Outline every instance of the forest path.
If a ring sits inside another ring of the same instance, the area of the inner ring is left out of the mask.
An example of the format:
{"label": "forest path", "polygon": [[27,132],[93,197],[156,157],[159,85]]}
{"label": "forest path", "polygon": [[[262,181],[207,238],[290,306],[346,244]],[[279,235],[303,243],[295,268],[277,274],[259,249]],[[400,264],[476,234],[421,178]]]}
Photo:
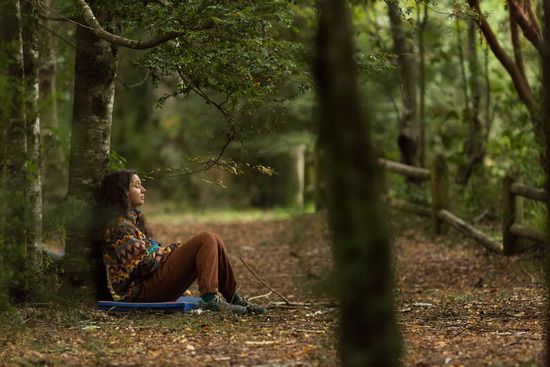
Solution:
{"label": "forest path", "polygon": [[[249,297],[265,295],[268,291],[244,266],[237,257],[242,256],[262,279],[293,302],[309,304],[294,308],[270,307],[267,315],[237,317],[229,314],[204,312],[200,314],[127,313],[109,313],[77,307],[61,309],[27,307],[19,309],[18,317],[2,320],[4,332],[0,333],[0,365],[119,366],[139,365],[146,366],[172,365],[177,366],[337,366],[335,339],[337,312],[322,285],[326,283],[330,261],[330,252],[327,225],[322,214],[313,214],[286,220],[245,221],[228,223],[209,223],[187,220],[183,222],[150,220],[157,239],[164,243],[183,240],[202,230],[214,231],[222,235],[230,251],[241,286],[240,292]],[[532,255],[508,257],[492,254],[453,231],[444,236],[431,236],[428,221],[395,214],[393,220],[396,246],[397,314],[405,343],[404,366],[526,366],[541,364],[542,349],[544,292],[540,267]],[[273,294],[255,299],[257,303],[272,306],[281,299]]]}
{"label": "forest path", "polygon": [[[539,263],[532,254],[508,257],[491,253],[481,246],[452,230],[442,236],[433,236],[426,220],[394,213],[393,220],[396,246],[397,312],[405,343],[404,366],[442,366],[530,365],[541,363],[544,301],[543,275]],[[307,215],[292,220],[248,223],[189,225],[177,227],[180,239],[199,230],[213,230],[219,232],[226,241],[234,256],[241,256],[254,267],[265,281],[292,301],[314,303],[310,308],[288,310],[277,314],[292,321],[290,327],[297,329],[307,329],[310,323],[318,323],[319,331],[311,335],[294,333],[296,345],[300,345],[309,339],[312,349],[302,361],[330,365],[335,364],[333,334],[337,315],[334,309],[317,307],[315,303],[326,298],[322,286],[330,266],[330,252],[327,225],[322,215]],[[244,294],[252,296],[267,292],[235,258]],[[173,236],[170,227],[159,225],[159,235]],[[273,293],[269,300],[280,301]],[[265,305],[268,299],[257,299]],[[287,362],[296,358],[288,355]]]}

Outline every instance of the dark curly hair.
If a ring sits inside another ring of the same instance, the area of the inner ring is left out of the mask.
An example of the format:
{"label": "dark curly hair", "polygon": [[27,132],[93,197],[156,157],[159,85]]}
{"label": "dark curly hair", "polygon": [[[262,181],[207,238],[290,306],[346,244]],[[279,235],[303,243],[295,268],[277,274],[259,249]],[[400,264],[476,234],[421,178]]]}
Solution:
{"label": "dark curly hair", "polygon": [[136,172],[132,170],[124,169],[109,174],[105,176],[102,182],[99,193],[99,201],[103,208],[104,209],[110,211],[113,216],[124,214],[129,210],[128,192],[132,177]]}
{"label": "dark curly hair", "polygon": [[[117,216],[125,215],[131,209],[128,197],[128,193],[131,181],[133,175],[137,175],[136,171],[127,169],[122,169],[106,175],[103,180],[99,192],[99,202],[102,218],[101,223],[102,231],[99,233],[103,234],[105,227],[109,225]],[[140,220],[144,225],[143,229],[146,235],[150,238],[152,238],[152,233],[147,224],[145,217],[140,213]]]}

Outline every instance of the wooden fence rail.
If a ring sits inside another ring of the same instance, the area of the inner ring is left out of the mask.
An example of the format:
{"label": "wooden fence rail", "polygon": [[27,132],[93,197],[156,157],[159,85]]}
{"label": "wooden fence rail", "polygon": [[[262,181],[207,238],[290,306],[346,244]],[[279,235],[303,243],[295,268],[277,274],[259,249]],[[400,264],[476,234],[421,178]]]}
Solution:
{"label": "wooden fence rail", "polygon": [[525,185],[518,181],[514,171],[510,171],[503,179],[502,190],[502,230],[503,252],[508,255],[520,252],[518,239],[522,238],[526,238],[543,244],[547,243],[547,234],[540,231],[523,226],[521,223],[523,219],[523,206],[520,198],[525,198],[545,202],[547,197],[546,191]]}
{"label": "wooden fence rail", "polygon": [[507,254],[518,253],[518,238],[525,238],[542,243],[547,243],[547,234],[521,225],[521,221],[523,217],[523,206],[520,199],[522,197],[545,202],[547,195],[546,191],[528,186],[518,182],[512,172],[503,178],[502,203],[502,242],[489,236],[449,211],[448,169],[445,160],[441,155],[437,155],[434,160],[431,169],[416,167],[380,158],[378,162],[381,167],[390,172],[396,173],[418,181],[430,181],[430,192],[431,196],[430,207],[397,199],[386,197],[387,201],[390,206],[409,211],[422,215],[431,216],[434,232],[440,235],[445,229],[445,224],[457,229],[492,251]]}

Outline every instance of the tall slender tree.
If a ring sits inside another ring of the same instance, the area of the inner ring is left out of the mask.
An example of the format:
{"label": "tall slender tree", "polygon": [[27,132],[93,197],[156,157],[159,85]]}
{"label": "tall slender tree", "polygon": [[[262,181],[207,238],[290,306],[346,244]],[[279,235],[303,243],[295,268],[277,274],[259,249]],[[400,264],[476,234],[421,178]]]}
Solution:
{"label": "tall slender tree", "polygon": [[401,19],[401,11],[399,5],[398,0],[392,0],[387,2],[391,29],[401,82],[403,103],[401,115],[399,119],[399,130],[397,142],[401,153],[401,160],[405,163],[411,165],[418,166],[420,162],[421,149],[420,145],[421,137],[421,131],[419,122],[417,90],[417,65],[412,40],[406,36]]}
{"label": "tall slender tree", "polygon": [[[426,57],[425,36],[425,32],[428,22],[428,8],[427,4],[422,4],[418,1],[417,6],[418,40],[419,68],[418,85],[419,83],[419,111],[418,115],[420,135],[419,138],[419,160],[420,166],[425,167],[426,133]],[[423,13],[421,17],[421,9],[423,9]]]}
{"label": "tall slender tree", "polygon": [[25,106],[27,153],[28,158],[26,179],[27,219],[27,267],[34,268],[39,267],[42,242],[42,188],[40,167],[41,163],[40,154],[41,149],[40,138],[40,123],[38,109],[39,90],[38,69],[38,11],[29,0],[22,3],[22,30],[25,84]]}
{"label": "tall slender tree", "polygon": [[379,174],[370,140],[366,115],[361,106],[358,85],[356,64],[354,58],[353,32],[347,3],[339,0],[321,0],[320,5],[315,72],[320,108],[319,139],[326,152],[324,172],[327,176],[328,209],[333,241],[333,251],[340,304],[340,355],[344,366],[399,366],[400,348],[400,339],[394,313],[393,280],[391,261],[391,244],[386,213],[380,197]]}
{"label": "tall slender tree", "polygon": [[470,19],[467,22],[467,29],[466,54],[465,60],[468,67],[468,76],[464,78],[464,86],[467,90],[465,104],[466,115],[465,117],[468,124],[468,136],[464,143],[463,150],[463,160],[459,168],[456,181],[464,186],[468,181],[475,167],[480,165],[485,155],[485,150],[486,143],[485,139],[488,135],[485,130],[489,127],[481,120],[481,107],[482,85],[481,80],[482,76],[477,47],[477,28],[474,20]]}

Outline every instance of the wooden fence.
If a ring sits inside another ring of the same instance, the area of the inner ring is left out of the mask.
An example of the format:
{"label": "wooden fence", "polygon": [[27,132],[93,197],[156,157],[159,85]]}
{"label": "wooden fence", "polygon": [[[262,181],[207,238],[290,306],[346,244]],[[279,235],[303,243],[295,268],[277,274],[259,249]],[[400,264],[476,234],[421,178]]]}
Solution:
{"label": "wooden fence", "polygon": [[544,202],[547,195],[545,191],[524,185],[518,181],[512,173],[505,176],[502,187],[502,242],[489,236],[449,211],[449,200],[448,169],[443,156],[439,155],[434,158],[431,169],[416,167],[380,158],[378,164],[387,171],[399,174],[419,182],[430,180],[430,199],[429,207],[402,200],[386,197],[390,206],[431,217],[432,225],[435,233],[441,234],[445,229],[446,224],[460,231],[485,246],[489,250],[507,255],[519,252],[518,239],[525,238],[542,243],[547,243],[546,233],[525,227],[521,223],[523,216],[523,206],[520,198],[527,198]]}
{"label": "wooden fence", "polygon": [[518,239],[525,238],[542,243],[547,243],[547,234],[537,230],[525,227],[521,222],[523,221],[523,207],[521,198],[527,198],[538,201],[545,202],[547,195],[546,191],[525,185],[518,181],[514,173],[510,172],[503,178],[502,193],[502,232],[503,250],[505,254],[513,254],[519,252]]}

